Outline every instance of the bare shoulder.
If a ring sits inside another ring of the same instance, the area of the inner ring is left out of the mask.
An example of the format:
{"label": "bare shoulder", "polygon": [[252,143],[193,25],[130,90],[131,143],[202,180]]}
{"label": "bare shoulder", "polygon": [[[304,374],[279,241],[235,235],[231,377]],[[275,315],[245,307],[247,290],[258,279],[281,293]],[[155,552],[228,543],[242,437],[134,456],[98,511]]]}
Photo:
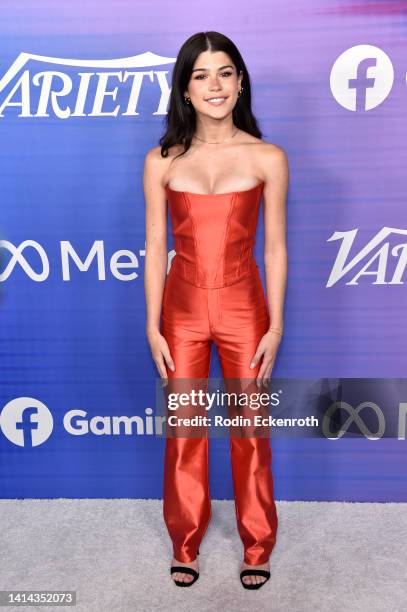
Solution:
{"label": "bare shoulder", "polygon": [[256,149],[256,159],[258,166],[266,181],[278,178],[287,180],[289,170],[288,157],[284,148],[275,144],[264,141],[259,139]]}
{"label": "bare shoulder", "polygon": [[147,151],[144,160],[144,180],[148,181],[150,177],[164,188],[166,175],[171,164],[176,155],[181,152],[181,145],[174,145],[168,149],[168,154],[165,158],[161,154],[161,146],[154,147]]}
{"label": "bare shoulder", "polygon": [[162,157],[161,152],[161,146],[157,146],[148,150],[145,156],[144,162],[147,169],[152,167],[156,171],[161,165],[161,167],[167,163],[167,158]]}
{"label": "bare shoulder", "polygon": [[167,152],[168,153],[166,157],[161,156],[161,146],[154,147],[147,152],[145,158],[153,162],[167,162],[167,163],[173,159],[183,150],[183,146],[180,144],[170,146]]}
{"label": "bare shoulder", "polygon": [[285,170],[288,171],[288,159],[285,150],[281,147],[275,144],[254,136],[244,132],[244,141],[242,137],[243,144],[251,145],[250,149],[254,159],[255,165],[266,180],[274,170],[280,173]]}
{"label": "bare shoulder", "polygon": [[286,165],[288,162],[288,158],[286,152],[283,147],[277,145],[273,143],[270,143],[264,140],[258,139],[258,145],[257,149],[259,160],[261,160],[268,165],[272,164],[277,166]]}
{"label": "bare shoulder", "polygon": [[169,163],[169,159],[161,156],[161,146],[157,146],[148,150],[144,159],[144,174],[143,178],[145,187],[153,185],[162,185]]}

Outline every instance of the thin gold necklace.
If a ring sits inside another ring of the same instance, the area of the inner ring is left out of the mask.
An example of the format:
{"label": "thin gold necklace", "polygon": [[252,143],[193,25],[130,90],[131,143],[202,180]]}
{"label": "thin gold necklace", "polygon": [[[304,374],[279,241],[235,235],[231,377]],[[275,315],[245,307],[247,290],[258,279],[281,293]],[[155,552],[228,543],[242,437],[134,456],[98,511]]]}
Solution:
{"label": "thin gold necklace", "polygon": [[195,135],[194,136],[194,137],[203,142],[209,144],[221,144],[231,139],[237,134],[238,130],[238,128],[236,128],[236,130],[232,136],[225,139],[226,140],[214,142],[207,141]]}

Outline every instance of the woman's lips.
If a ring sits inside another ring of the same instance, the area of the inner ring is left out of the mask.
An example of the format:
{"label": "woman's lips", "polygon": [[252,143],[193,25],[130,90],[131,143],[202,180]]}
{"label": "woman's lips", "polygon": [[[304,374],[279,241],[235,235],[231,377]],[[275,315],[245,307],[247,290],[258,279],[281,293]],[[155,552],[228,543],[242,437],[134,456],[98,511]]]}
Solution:
{"label": "woman's lips", "polygon": [[[208,103],[214,106],[219,106],[223,104],[226,100],[228,98],[224,97],[220,97],[222,98],[217,101],[214,101],[210,99],[206,100]],[[216,97],[213,98],[216,99]]]}

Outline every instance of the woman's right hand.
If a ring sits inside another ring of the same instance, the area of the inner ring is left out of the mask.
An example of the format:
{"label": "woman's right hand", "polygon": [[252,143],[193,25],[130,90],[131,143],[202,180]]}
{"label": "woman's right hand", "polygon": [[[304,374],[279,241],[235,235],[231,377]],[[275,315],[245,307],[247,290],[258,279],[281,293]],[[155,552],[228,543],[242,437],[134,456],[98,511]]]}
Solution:
{"label": "woman's right hand", "polygon": [[161,378],[166,379],[168,378],[165,362],[170,369],[175,372],[175,366],[169,350],[168,344],[164,336],[160,333],[159,329],[154,331],[147,331],[147,336],[153,358],[155,362]]}

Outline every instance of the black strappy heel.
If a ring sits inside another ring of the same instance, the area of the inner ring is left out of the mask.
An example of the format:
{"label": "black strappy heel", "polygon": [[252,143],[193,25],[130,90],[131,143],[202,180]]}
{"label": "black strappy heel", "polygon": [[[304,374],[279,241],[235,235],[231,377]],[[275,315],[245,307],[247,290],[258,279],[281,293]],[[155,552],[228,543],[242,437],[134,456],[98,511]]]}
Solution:
{"label": "black strappy heel", "polygon": [[[178,586],[183,587],[189,587],[197,581],[199,577],[199,572],[191,568],[184,566],[174,566],[169,569],[171,574],[178,572],[185,573],[193,576],[193,580],[187,582],[175,580],[172,581]],[[196,554],[199,555],[199,549]]]}
{"label": "black strappy heel", "polygon": [[[256,569],[246,569],[240,572],[240,579],[242,584],[245,589],[249,589],[251,590],[258,589],[264,585],[269,580],[270,576],[270,572],[266,570]],[[250,575],[261,576],[267,578],[264,581],[256,584],[247,584],[241,579],[244,577]]]}

